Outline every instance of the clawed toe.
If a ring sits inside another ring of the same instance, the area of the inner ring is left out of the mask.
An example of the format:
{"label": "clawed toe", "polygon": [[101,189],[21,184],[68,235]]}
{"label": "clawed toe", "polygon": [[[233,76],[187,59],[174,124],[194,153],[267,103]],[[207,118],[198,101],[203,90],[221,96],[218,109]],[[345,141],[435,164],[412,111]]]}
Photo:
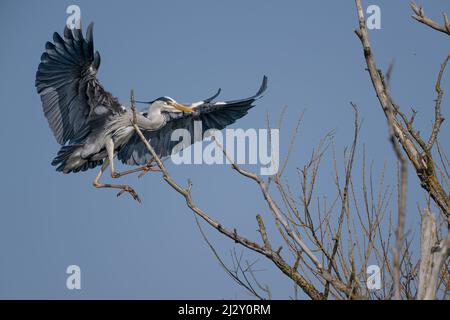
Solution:
{"label": "clawed toe", "polygon": [[143,166],[142,170],[143,172],[138,175],[138,178],[140,178],[144,176],[147,172],[158,172],[162,170],[157,169],[153,169],[155,166],[155,164],[151,162],[150,162]]}
{"label": "clawed toe", "polygon": [[118,198],[121,195],[125,192],[129,193],[133,198],[135,200],[141,203],[141,200],[138,195],[134,190],[134,189],[129,186],[125,186],[117,195]]}

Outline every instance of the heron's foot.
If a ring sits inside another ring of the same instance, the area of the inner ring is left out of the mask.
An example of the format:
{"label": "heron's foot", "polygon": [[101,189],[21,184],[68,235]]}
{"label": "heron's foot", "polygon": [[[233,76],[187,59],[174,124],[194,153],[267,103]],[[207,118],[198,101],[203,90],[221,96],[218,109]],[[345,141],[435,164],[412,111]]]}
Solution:
{"label": "heron's foot", "polygon": [[135,191],[134,189],[127,185],[125,185],[121,191],[117,194],[117,198],[118,197],[124,193],[126,192],[130,194],[133,198],[135,200],[141,203],[141,200],[138,195]]}
{"label": "heron's foot", "polygon": [[112,172],[111,175],[112,178],[118,178],[122,176],[119,172]]}
{"label": "heron's foot", "polygon": [[147,172],[160,172],[161,170],[155,168],[157,167],[156,163],[152,162],[150,162],[146,164],[142,167],[142,171],[144,171],[138,175],[138,178],[140,178],[144,176]]}

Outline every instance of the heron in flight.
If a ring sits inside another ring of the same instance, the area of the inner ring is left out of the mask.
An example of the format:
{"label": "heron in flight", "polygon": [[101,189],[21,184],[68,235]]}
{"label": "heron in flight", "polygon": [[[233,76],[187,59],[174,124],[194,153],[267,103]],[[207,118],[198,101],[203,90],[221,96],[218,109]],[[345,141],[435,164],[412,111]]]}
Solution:
{"label": "heron in flight", "polygon": [[[148,102],[148,108],[141,112],[136,112],[120,103],[118,99],[105,90],[96,77],[100,64],[100,55],[98,51],[94,52],[93,35],[93,25],[91,22],[84,37],[81,30],[65,28],[63,37],[55,32],[53,36],[53,42],[47,42],[36,75],[35,85],[41,98],[43,110],[54,136],[61,147],[52,163],[56,170],[65,173],[78,172],[102,166],[92,185],[97,188],[111,188],[120,189],[118,196],[127,191],[135,200],[140,201],[138,195],[129,185],[100,183],[100,179],[109,165],[112,178],[117,178],[130,173],[140,171],[152,171],[152,159],[133,126],[134,121],[154,149],[157,155],[162,158],[168,157],[178,142],[171,140],[171,133],[176,129],[185,128],[191,132],[191,144],[195,142],[194,121],[202,121],[202,134],[209,129],[222,129],[244,116],[266,89],[268,80],[265,76],[258,92],[249,98],[223,102],[213,102],[220,92],[205,100],[189,104],[182,104],[169,97],[162,97]],[[116,171],[114,161],[115,156],[124,163],[130,165],[140,165],[137,169],[121,172]]]}

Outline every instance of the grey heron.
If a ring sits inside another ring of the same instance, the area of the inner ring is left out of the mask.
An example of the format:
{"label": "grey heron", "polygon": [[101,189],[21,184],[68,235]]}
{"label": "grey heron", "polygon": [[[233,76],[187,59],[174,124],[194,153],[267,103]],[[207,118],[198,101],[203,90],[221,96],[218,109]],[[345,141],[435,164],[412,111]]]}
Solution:
{"label": "grey heron", "polygon": [[[80,29],[70,29],[66,26],[62,38],[56,31],[53,36],[53,42],[47,42],[36,75],[35,85],[41,98],[44,114],[55,137],[61,148],[52,162],[57,171],[65,173],[84,171],[102,165],[93,182],[94,187],[120,189],[118,196],[126,191],[136,200],[140,201],[138,195],[129,185],[100,183],[100,179],[109,165],[112,179],[134,172],[152,170],[152,160],[144,145],[135,131],[132,123],[134,119],[132,110],[119,102],[118,99],[105,90],[96,77],[100,64],[100,55],[98,51],[94,52],[93,33],[93,23],[88,26],[85,38]],[[260,89],[254,96],[244,99],[222,102],[212,102],[220,92],[205,100],[190,104],[182,104],[169,97],[162,97],[148,102],[148,108],[141,112],[136,112],[136,123],[160,158],[169,157],[177,142],[171,140],[171,132],[179,128],[193,129],[194,120],[202,121],[204,132],[209,129],[222,129],[244,116],[253,105],[254,101],[260,97],[267,87],[267,78],[264,76]],[[142,165],[139,168],[123,172],[116,171],[114,161],[115,156],[124,163],[130,165]],[[194,134],[191,142],[195,142]]]}

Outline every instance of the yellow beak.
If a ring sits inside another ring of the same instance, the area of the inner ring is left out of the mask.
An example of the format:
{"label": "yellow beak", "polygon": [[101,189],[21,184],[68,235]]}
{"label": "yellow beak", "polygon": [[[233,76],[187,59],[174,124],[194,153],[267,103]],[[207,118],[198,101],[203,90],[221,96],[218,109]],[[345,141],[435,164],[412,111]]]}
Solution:
{"label": "yellow beak", "polygon": [[192,108],[189,107],[185,105],[174,102],[172,102],[171,105],[178,110],[182,111],[183,112],[193,112]]}

